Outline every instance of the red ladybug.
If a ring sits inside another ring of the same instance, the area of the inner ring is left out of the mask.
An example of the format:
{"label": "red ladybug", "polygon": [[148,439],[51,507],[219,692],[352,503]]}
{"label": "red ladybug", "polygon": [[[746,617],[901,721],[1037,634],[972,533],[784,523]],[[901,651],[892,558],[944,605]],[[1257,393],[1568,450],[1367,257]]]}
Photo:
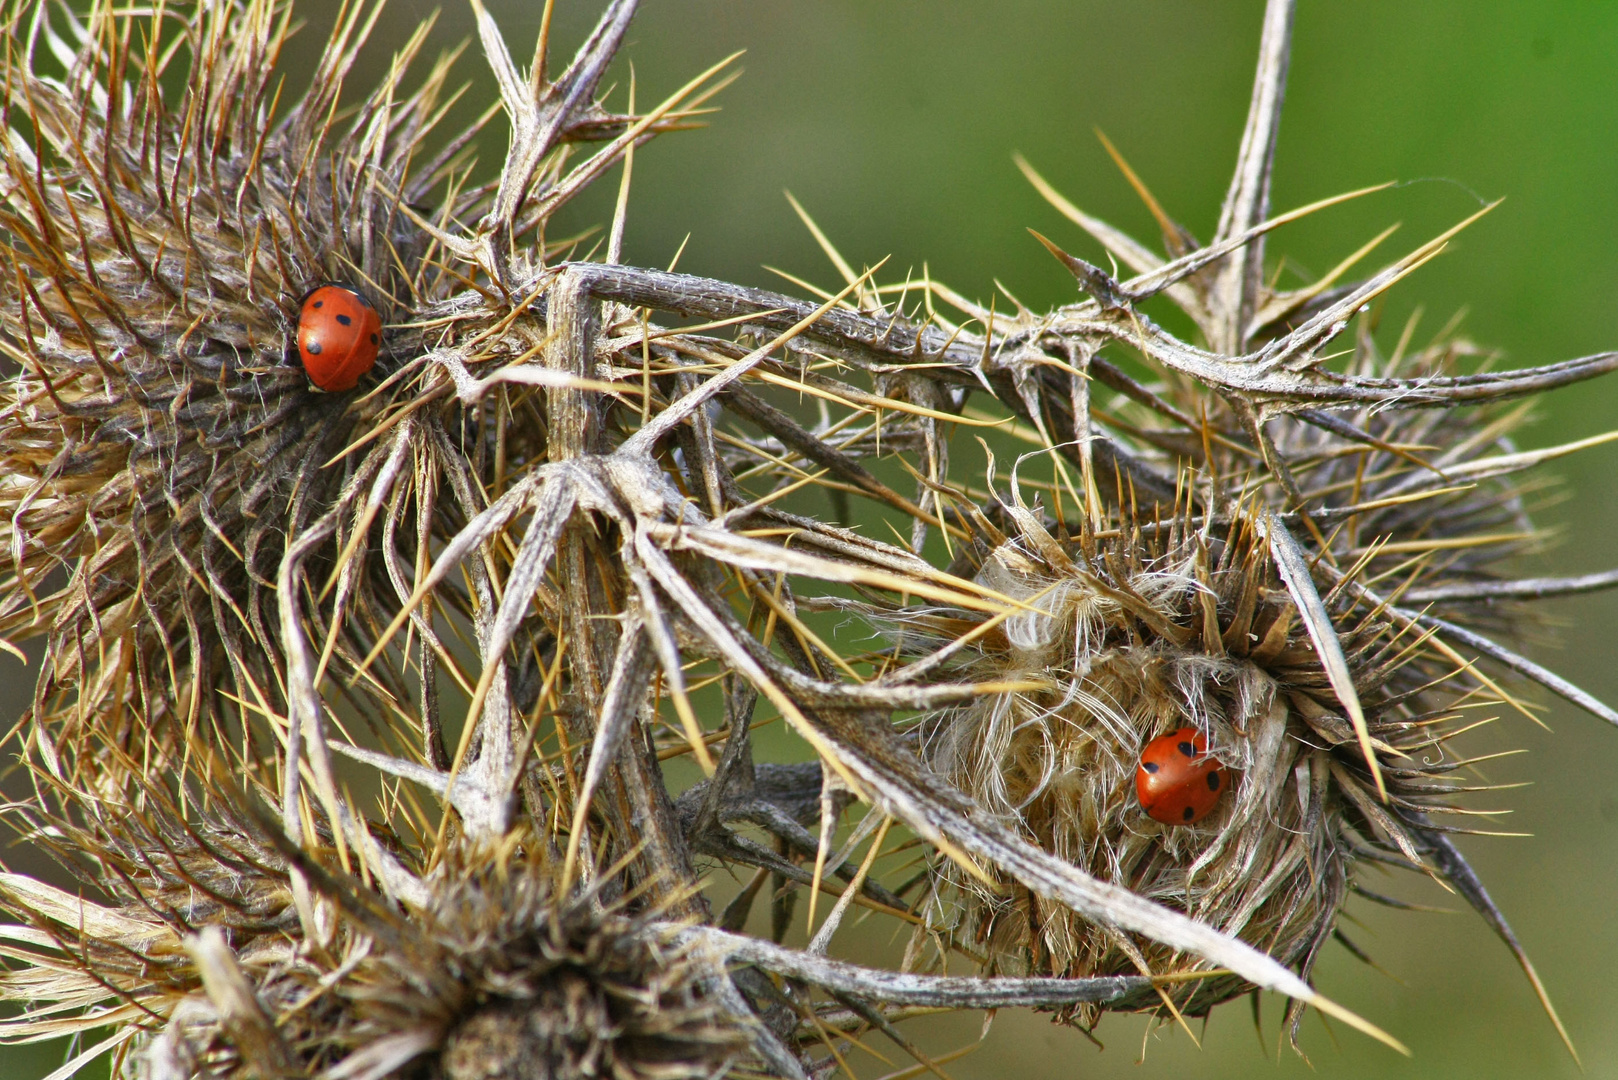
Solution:
{"label": "red ladybug", "polygon": [[1209,756],[1206,740],[1195,728],[1185,727],[1150,741],[1142,752],[1135,779],[1137,796],[1142,807],[1151,818],[1169,825],[1193,824],[1208,816],[1216,807],[1228,781],[1228,774],[1216,759]]}
{"label": "red ladybug", "polygon": [[380,344],[381,320],[378,311],[365,296],[351,286],[328,282],[313,290],[302,300],[297,335],[299,356],[309,379],[323,391],[339,392],[351,389],[374,366]]}

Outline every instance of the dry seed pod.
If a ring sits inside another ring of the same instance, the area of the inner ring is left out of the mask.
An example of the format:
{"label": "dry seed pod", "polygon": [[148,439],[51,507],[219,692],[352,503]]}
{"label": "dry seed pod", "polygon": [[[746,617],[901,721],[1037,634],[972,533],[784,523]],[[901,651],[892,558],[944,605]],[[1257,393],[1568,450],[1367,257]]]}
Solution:
{"label": "dry seed pod", "polygon": [[[13,142],[2,200],[8,269],[0,286],[0,323],[14,367],[0,414],[6,484],[5,543],[11,576],[0,604],[0,634],[48,641],[33,720],[69,772],[98,729],[155,770],[170,768],[182,729],[208,729],[212,743],[255,758],[254,735],[215,687],[247,700],[277,692],[283,655],[269,630],[278,621],[274,585],[285,544],[367,468],[324,467],[366,423],[342,401],[308,391],[291,342],[299,298],[338,268],[396,297],[412,295],[396,261],[420,253],[426,236],[367,178],[371,170],[403,158],[437,107],[440,88],[433,79],[390,109],[399,126],[380,141],[367,135],[384,106],[374,98],[339,131],[329,117],[354,47],[357,11],[338,30],[331,57],[296,108],[275,110],[272,63],[287,28],[272,3],[218,5],[161,36],[190,60],[183,92],[166,91],[155,68],[162,56],[123,40],[139,18],[50,3],[8,3],[7,116],[32,128],[29,139]],[[26,69],[27,58],[56,50],[77,57],[66,77]],[[424,194],[431,177],[403,179],[406,198]]]}
{"label": "dry seed pod", "polygon": [[[1054,537],[1029,510],[1013,505],[1004,514],[1009,533],[981,542],[977,580],[1030,605],[979,636],[957,664],[959,678],[1039,685],[954,706],[924,721],[919,735],[928,764],[1043,849],[1106,879],[1256,944],[1306,973],[1336,926],[1359,853],[1375,848],[1416,861],[1438,835],[1428,815],[1454,812],[1463,786],[1452,778],[1457,756],[1447,740],[1473,719],[1447,710],[1478,689],[1448,656],[1422,643],[1419,629],[1338,592],[1333,617],[1391,801],[1382,805],[1354,732],[1271,558],[1262,520],[1238,514],[1214,535],[1184,515],[1102,521],[1105,536]],[[1078,976],[1195,971],[1200,960],[1076,917],[1004,879],[992,890],[941,860],[946,885],[937,902],[998,971]],[[1154,822],[1136,796],[1136,770],[1151,741],[1184,727],[1194,731],[1234,786],[1192,825]],[[892,629],[917,656],[985,623],[965,611],[892,612]],[[1182,1012],[1196,1013],[1247,988],[1237,979],[1187,983],[1173,993]],[[1434,577],[1475,572],[1500,553],[1481,545]],[[1464,537],[1478,516],[1457,505],[1447,517]],[[1491,519],[1496,491],[1468,493]],[[1424,518],[1412,518],[1411,532],[1438,540]],[[1366,576],[1396,562],[1392,555],[1367,561]],[[1382,521],[1375,533],[1398,543],[1393,521]],[[1081,1009],[1075,1018],[1092,1024],[1094,1009]]]}
{"label": "dry seed pod", "polygon": [[[13,874],[0,879],[0,897],[29,927],[18,935],[39,967],[0,976],[7,992],[58,1001],[115,990],[121,1004],[112,1011],[10,1024],[10,1034],[70,1033],[121,1022],[127,1035],[111,1046],[137,1076],[316,1075],[329,1068],[378,1077],[402,1068],[448,1080],[540,1076],[673,1080],[717,1075],[749,1061],[741,1031],[714,998],[712,964],[664,913],[625,901],[620,880],[601,878],[592,889],[562,894],[544,847],[459,851],[467,862],[444,866],[423,906],[403,913],[347,878],[328,846],[324,862],[286,848],[231,792],[213,791],[209,813],[186,812],[157,798],[86,825],[35,813],[33,838],[54,848],[104,900],[99,902]],[[325,934],[320,948],[295,949],[297,872],[323,887]]]}
{"label": "dry seed pod", "polygon": [[[423,63],[433,21],[417,26],[384,79],[350,111],[335,107],[380,8],[355,4],[335,26],[302,96],[278,88],[276,64],[292,25],[292,7],[269,0],[233,0],[180,17],[16,0],[7,4],[6,113],[12,132],[0,205],[7,272],[0,279],[0,329],[12,367],[0,397],[0,450],[7,479],[0,501],[0,536],[11,572],[0,592],[0,634],[16,642],[43,636],[47,660],[36,690],[33,726],[70,776],[101,733],[159,775],[186,759],[181,732],[200,733],[246,768],[266,759],[264,710],[285,714],[288,655],[284,621],[307,621],[326,672],[348,676],[372,643],[346,616],[394,608],[419,551],[478,512],[464,458],[482,466],[492,449],[457,403],[413,415],[448,390],[449,374],[422,354],[482,334],[507,313],[483,310],[476,289],[461,299],[466,321],[439,323],[430,342],[412,325],[388,335],[396,376],[374,395],[326,395],[310,389],[298,357],[299,302],[324,280],[358,282],[385,321],[405,323],[459,294],[459,281],[428,256],[434,226],[412,207],[434,204],[433,217],[477,217],[491,192],[462,190],[472,142],[482,126],[439,136],[450,62]],[[591,94],[633,11],[619,4],[566,84],[551,87],[571,103],[547,133],[539,184],[566,181],[506,231],[525,244],[604,163],[559,176],[569,143],[618,137],[634,120],[600,110]],[[387,565],[336,567],[376,516],[365,500],[388,502]],[[318,574],[315,597],[337,596],[336,614],[281,606],[277,594]],[[500,452],[515,469],[545,450],[542,432],[513,427]],[[420,687],[381,666],[371,673],[393,700],[421,700]],[[515,331],[469,362],[521,353],[530,343]],[[545,261],[545,249],[523,247],[512,268]],[[74,57],[65,75],[44,57]],[[388,707],[354,698],[361,712]],[[93,787],[116,779],[85,774]]]}

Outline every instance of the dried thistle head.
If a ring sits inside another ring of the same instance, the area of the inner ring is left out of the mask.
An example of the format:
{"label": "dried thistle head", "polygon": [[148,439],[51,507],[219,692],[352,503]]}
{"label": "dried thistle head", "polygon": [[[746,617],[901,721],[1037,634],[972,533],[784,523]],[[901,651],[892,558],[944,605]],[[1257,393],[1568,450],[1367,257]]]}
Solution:
{"label": "dried thistle head", "polygon": [[[251,736],[231,721],[212,688],[222,683],[245,697],[279,694],[274,583],[286,539],[317,513],[353,472],[326,466],[375,411],[347,396],[316,393],[288,353],[299,297],[324,278],[354,281],[397,323],[418,305],[426,235],[400,208],[440,183],[455,157],[418,164],[411,155],[440,107],[446,72],[441,66],[406,93],[404,75],[428,28],[411,40],[386,82],[339,123],[335,118],[344,79],[377,13],[357,5],[340,20],[323,63],[298,102],[285,101],[275,65],[291,26],[291,6],[267,2],[214,5],[183,22],[54,3],[7,5],[4,114],[11,141],[0,191],[5,238],[0,333],[13,373],[0,392],[0,446],[4,446],[6,582],[1,627],[14,640],[44,635],[48,646],[36,704],[37,730],[71,760],[87,731],[112,730],[137,759],[178,753],[178,731],[200,727],[252,758]],[[393,334],[384,371],[409,358],[408,334]]]}
{"label": "dried thistle head", "polygon": [[[1461,425],[1441,412],[1370,415],[1355,438],[1331,427],[1287,424],[1275,448],[1312,513],[1284,517],[1265,511],[1267,481],[1229,440],[1216,444],[1210,419],[1199,460],[1182,472],[1173,504],[1130,502],[1119,510],[1060,523],[1026,505],[1016,479],[952,567],[1026,607],[1002,617],[933,608],[874,613],[902,651],[916,658],[963,641],[950,665],[957,677],[1018,687],[941,710],[921,721],[916,733],[928,764],[1042,850],[1255,945],[1306,974],[1332,936],[1362,857],[1389,858],[1416,869],[1451,829],[1429,816],[1475,814],[1457,799],[1480,789],[1454,776],[1467,763],[1451,739],[1478,726],[1480,708],[1508,708],[1493,685],[1436,642],[1406,608],[1431,597],[1423,612],[1503,629],[1511,611],[1445,600],[1446,591],[1488,580],[1536,537],[1510,475],[1424,493],[1450,469],[1481,478],[1515,453],[1506,436],[1520,414],[1499,410],[1498,424]],[[997,873],[991,888],[942,859],[938,909],[993,970],[1056,975],[1192,974],[1208,962],[1075,916]],[[1140,801],[1135,779],[1148,743],[1187,726],[1198,730],[1228,783],[1212,813],[1188,823],[1154,821]],[[1305,557],[1326,567],[1334,586],[1321,597],[1377,763],[1374,774],[1297,602],[1273,558],[1269,534],[1296,523]],[[1201,979],[1170,991],[1180,1012],[1197,1014],[1246,988],[1239,979]],[[1464,349],[1442,340],[1407,361],[1412,374],[1442,375]],[[1163,405],[1184,415],[1219,416],[1219,402],[1165,385]],[[1189,510],[1194,492],[1229,485],[1228,513],[1198,518]],[[1366,373],[1386,366],[1367,338],[1353,367]],[[1158,447],[1180,445],[1198,432],[1157,430]],[[1087,1005],[1070,1014],[1088,1026],[1098,1013]]]}
{"label": "dried thistle head", "polygon": [[[1535,681],[1612,721],[1616,713],[1512,650],[1504,604],[1578,585],[1511,581],[1501,564],[1536,541],[1514,476],[1563,451],[1515,452],[1510,399],[1612,370],[1612,353],[1521,372],[1475,372],[1461,342],[1382,355],[1363,309],[1441,248],[1443,236],[1364,279],[1275,292],[1262,273],[1265,220],[1292,5],[1271,0],[1248,133],[1217,235],[1205,246],[1162,213],[1164,256],[1081,213],[1027,166],[1030,178],[1136,276],[1122,280],[1049,244],[1085,297],[1049,313],[987,309],[928,279],[881,286],[856,273],[815,301],[620,263],[631,150],[689,118],[716,88],[722,61],[645,113],[612,114],[595,96],[636,4],[613,0],[571,64],[551,77],[547,17],[526,72],[480,5],[473,11],[510,131],[501,171],[484,184],[467,161],[474,128],[414,165],[447,96],[448,60],[414,83],[406,73],[427,28],[351,115],[334,104],[375,8],[339,19],[308,96],[282,110],[270,75],[291,11],[241,0],[171,19],[123,9],[12,8],[3,207],[11,274],[0,292],[0,338],[17,367],[0,403],[0,452],[16,456],[0,498],[13,576],[0,585],[0,622],[13,637],[46,636],[49,658],[25,733],[36,788],[35,831],[111,883],[84,942],[67,940],[71,903],[18,878],[7,895],[41,951],[0,987],[9,1000],[40,1000],[65,955],[74,977],[13,1025],[121,1023],[172,1076],[235,1070],[518,1076],[529,1066],[676,1076],[741,1068],[798,1078],[836,1065],[841,1032],[883,1031],[917,1008],[1047,1007],[1086,1024],[1110,1008],[1201,1012],[1244,988],[1272,988],[1392,1041],[1308,982],[1363,860],[1417,867],[1461,892],[1533,969],[1436,816],[1457,808],[1448,747],[1460,707],[1518,706],[1500,672]],[[366,289],[389,320],[378,375],[346,395],[316,395],[289,357],[293,300],[325,277]],[[1170,829],[1141,815],[1130,782],[1145,743],[1184,725],[1200,730],[1236,783],[1205,821]],[[1042,498],[949,475],[955,431],[1012,419],[1055,470]],[[552,212],[621,160],[626,180],[602,258],[556,260],[543,235]],[[912,928],[902,971],[828,957],[855,903]],[[864,500],[909,527],[893,544],[802,512],[793,499],[814,487]],[[829,643],[820,610],[851,611],[898,639],[895,650],[854,654]],[[772,709],[815,753],[808,764],[757,761],[749,732]],[[1141,310],[1162,293],[1185,309],[1200,337],[1180,341]],[[739,871],[746,885],[715,912],[702,859]],[[882,844],[898,822],[924,865],[903,881]],[[688,753],[709,775],[676,794],[661,762]],[[273,826],[242,810],[230,772],[280,812]],[[742,933],[759,896],[771,896],[773,941]],[[57,41],[70,69],[53,76],[29,41]],[[955,952],[981,964],[980,978],[935,974]],[[797,910],[808,914],[808,947],[781,945]],[[131,952],[126,919],[167,937]],[[909,469],[914,493],[897,491],[881,457]],[[1345,363],[1326,348],[1353,325],[1358,337]],[[794,409],[798,393],[825,403],[818,420]],[[575,1039],[572,1023],[634,1036]],[[853,801],[871,811],[838,843]]]}
{"label": "dried thistle head", "polygon": [[[0,593],[0,632],[16,642],[43,635],[47,660],[36,691],[35,729],[68,764],[101,733],[159,772],[184,758],[182,731],[234,749],[241,765],[261,761],[266,748],[252,716],[285,709],[288,658],[280,624],[307,616],[278,607],[277,591],[309,579],[322,600],[336,587],[336,603],[310,627],[326,647],[321,667],[348,673],[370,646],[345,625],[351,613],[397,605],[401,569],[476,511],[463,504],[475,484],[444,455],[486,461],[494,439],[454,399],[419,422],[412,414],[444,397],[453,373],[427,356],[435,346],[482,339],[486,348],[461,352],[474,367],[532,346],[493,298],[507,284],[472,266],[470,283],[443,260],[441,225],[481,217],[490,247],[517,252],[499,272],[546,275],[545,221],[636,141],[680,124],[670,102],[652,117],[612,115],[593,96],[633,8],[610,10],[579,62],[546,87],[501,184],[468,183],[479,123],[446,137],[435,130],[453,96],[451,53],[421,68],[434,20],[418,25],[379,83],[350,105],[343,87],[382,7],[356,3],[333,25],[308,87],[295,99],[275,67],[295,20],[290,2],[247,0],[211,6],[183,19],[96,5],[87,14],[55,1],[6,8],[6,172],[0,183],[7,264],[0,289],[0,336],[13,372],[0,389],[1,517],[10,574]],[[377,372],[351,393],[322,394],[301,371],[292,337],[302,296],[328,279],[349,283],[377,306],[387,324]],[[349,567],[339,556],[357,544],[384,494],[390,495],[390,567]],[[495,452],[515,467],[544,453],[544,433],[517,426]],[[379,666],[373,675],[395,699],[413,696],[405,682]],[[606,140],[605,150],[569,170],[574,145]],[[463,499],[459,512],[436,507],[444,487]],[[290,549],[319,569],[286,566]]]}
{"label": "dried thistle head", "polygon": [[[580,890],[558,881],[560,864],[542,842],[457,851],[457,863],[440,866],[422,906],[404,914],[346,875],[329,841],[320,856],[297,851],[237,795],[215,790],[200,814],[153,797],[142,806],[105,806],[106,816],[85,822],[34,812],[30,838],[51,848],[101,902],[13,874],[0,878],[6,908],[26,923],[10,935],[37,964],[0,975],[0,994],[34,1001],[36,1015],[6,1022],[9,1038],[40,1037],[121,1025],[115,1047],[131,1075],[225,1077],[324,1073],[380,1077],[400,1070],[451,1080],[503,1077],[608,1075],[659,1080],[717,1075],[748,1058],[744,1039],[716,1007],[712,967],[681,923],[625,894],[623,880],[609,875]],[[316,883],[321,927],[319,942],[297,946],[299,878]],[[112,994],[112,1004],[64,1018],[62,1007],[99,1001]]]}

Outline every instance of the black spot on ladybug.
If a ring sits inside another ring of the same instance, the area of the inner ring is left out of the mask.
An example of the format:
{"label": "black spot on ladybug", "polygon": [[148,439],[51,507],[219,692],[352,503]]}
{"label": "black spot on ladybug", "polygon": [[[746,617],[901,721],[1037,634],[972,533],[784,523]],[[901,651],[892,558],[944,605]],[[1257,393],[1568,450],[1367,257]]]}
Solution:
{"label": "black spot on ladybug", "polygon": [[319,341],[310,341],[305,344],[305,350],[312,355],[319,355],[322,351],[322,347]]}
{"label": "black spot on ladybug", "polygon": [[1188,806],[1183,809],[1182,815],[1182,819],[1189,822],[1195,815],[1195,812],[1193,808]]}
{"label": "black spot on ladybug", "polygon": [[1147,772],[1153,774],[1159,771],[1159,765],[1154,762],[1142,762],[1142,768]]}
{"label": "black spot on ladybug", "polygon": [[1207,784],[1210,790],[1214,791],[1218,791],[1220,787],[1220,776],[1218,772],[1210,772],[1207,776]]}
{"label": "black spot on ladybug", "polygon": [[323,307],[323,301],[318,301],[313,302],[312,307],[317,309]]}
{"label": "black spot on ladybug", "polygon": [[1195,755],[1195,749],[1192,743],[1188,741],[1182,741],[1177,744],[1178,751],[1189,758]]}
{"label": "black spot on ladybug", "polygon": [[377,334],[374,333],[369,336],[371,344],[378,344],[379,339]]}
{"label": "black spot on ladybug", "polygon": [[339,323],[345,326],[352,325],[352,320],[350,316],[342,314],[338,314],[336,318]]}

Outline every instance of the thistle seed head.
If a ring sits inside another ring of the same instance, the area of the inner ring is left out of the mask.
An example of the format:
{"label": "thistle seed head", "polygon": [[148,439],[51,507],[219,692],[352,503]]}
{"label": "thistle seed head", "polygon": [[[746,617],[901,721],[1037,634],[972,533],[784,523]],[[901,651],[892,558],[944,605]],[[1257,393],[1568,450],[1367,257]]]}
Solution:
{"label": "thistle seed head", "polygon": [[[0,193],[4,270],[0,275],[0,337],[13,373],[0,388],[4,544],[10,575],[0,599],[0,631],[14,639],[47,638],[34,720],[70,761],[88,729],[122,731],[118,744],[172,762],[181,729],[210,729],[216,744],[249,750],[212,688],[279,696],[273,586],[285,544],[352,474],[328,465],[374,412],[351,396],[313,392],[288,344],[300,297],[324,278],[352,281],[399,323],[421,302],[414,273],[426,235],[400,208],[438,181],[437,165],[417,166],[413,156],[439,105],[443,71],[406,93],[402,79],[424,36],[412,40],[386,83],[337,120],[342,82],[371,24],[357,6],[337,26],[326,58],[297,102],[275,68],[292,23],[290,5],[252,0],[209,6],[175,28],[172,14],[153,22],[97,4],[86,14],[63,2],[8,4],[3,110],[11,141]],[[395,333],[388,354],[409,356],[408,335]]]}
{"label": "thistle seed head", "polygon": [[[212,791],[207,812],[186,811],[156,796],[141,806],[106,807],[106,817],[84,822],[35,810],[29,839],[51,848],[99,902],[17,875],[0,876],[0,898],[28,928],[16,933],[38,965],[0,974],[0,995],[59,1004],[113,993],[116,1004],[88,1015],[9,1023],[11,1037],[74,1033],[110,1023],[124,1023],[133,1039],[121,1052],[135,1076],[191,1075],[223,1078],[347,1068],[345,1075],[389,1075],[403,1066],[442,1079],[613,1076],[644,1080],[716,1076],[749,1057],[744,1039],[715,1006],[715,969],[676,919],[625,894],[621,878],[602,878],[589,889],[563,891],[557,859],[543,844],[457,849],[456,863],[439,867],[423,907],[400,911],[345,874],[329,843],[315,854],[296,851],[235,793]],[[320,942],[298,945],[298,892],[314,881],[321,922]]]}

